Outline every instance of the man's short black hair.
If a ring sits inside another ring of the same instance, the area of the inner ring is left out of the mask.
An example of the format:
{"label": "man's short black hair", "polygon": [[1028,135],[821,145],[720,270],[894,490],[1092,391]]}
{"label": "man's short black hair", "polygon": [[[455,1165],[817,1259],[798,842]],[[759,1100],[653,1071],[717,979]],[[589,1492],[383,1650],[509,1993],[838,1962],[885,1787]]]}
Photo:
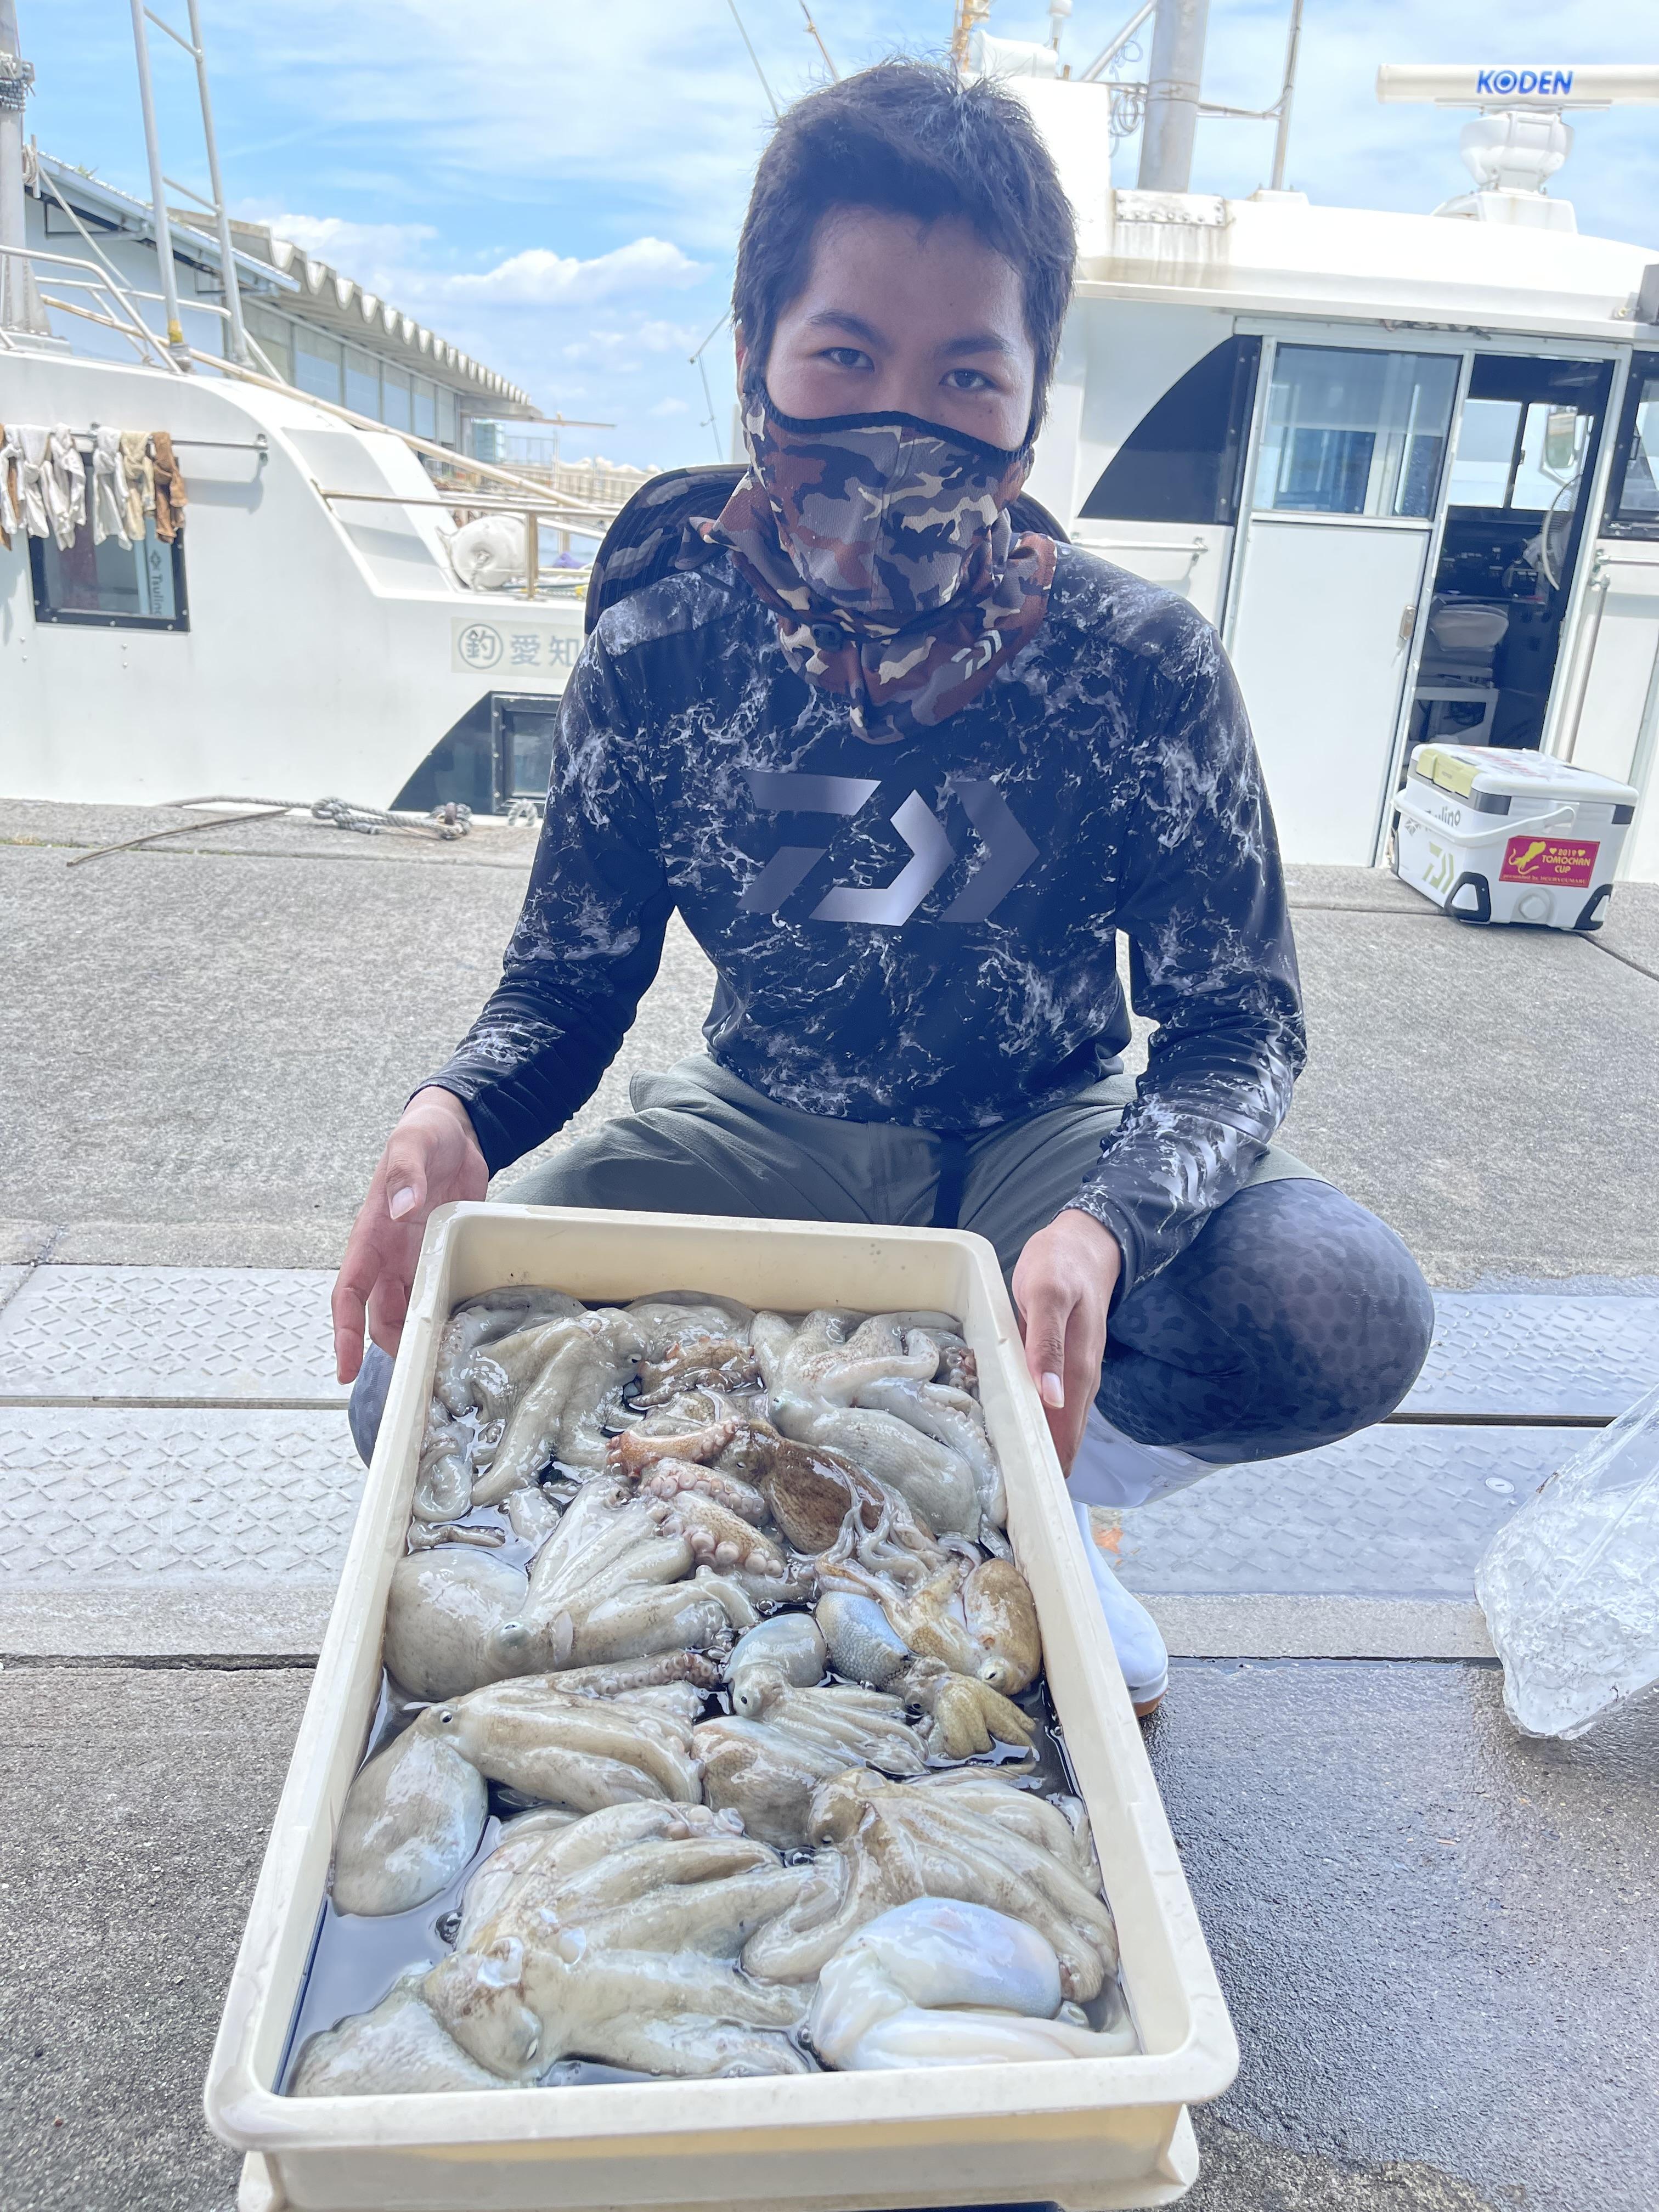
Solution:
{"label": "man's short black hair", "polygon": [[1072,287],[1076,248],[1074,217],[1052,160],[1024,102],[990,79],[964,84],[952,69],[911,60],[890,60],[811,93],[784,112],[759,162],[738,251],[732,309],[754,361],[765,364],[779,318],[805,287],[818,222],[836,208],[860,207],[913,216],[924,222],[957,216],[1015,268],[1023,282],[1025,323],[1036,355],[1032,429],[1041,422]]}

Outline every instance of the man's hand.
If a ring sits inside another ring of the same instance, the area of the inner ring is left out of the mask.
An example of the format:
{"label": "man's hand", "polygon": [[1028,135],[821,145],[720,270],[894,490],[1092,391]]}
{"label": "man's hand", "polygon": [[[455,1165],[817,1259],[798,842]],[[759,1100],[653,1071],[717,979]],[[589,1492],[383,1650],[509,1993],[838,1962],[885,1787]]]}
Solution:
{"label": "man's hand", "polygon": [[1069,1474],[1099,1382],[1107,1340],[1109,1308],[1123,1264],[1121,1247],[1113,1234],[1084,1212],[1070,1208],[1025,1243],[1013,1273],[1012,1291],[1022,1324],[1027,1366],[1039,1390],[1061,1468]]}
{"label": "man's hand", "polygon": [[425,1223],[433,1209],[453,1200],[483,1199],[488,1189],[489,1171],[465,1106],[452,1092],[432,1086],[415,1094],[390,1137],[352,1231],[331,1298],[338,1380],[343,1384],[356,1380],[363,1359],[365,1328],[387,1352],[395,1352],[400,1336]]}

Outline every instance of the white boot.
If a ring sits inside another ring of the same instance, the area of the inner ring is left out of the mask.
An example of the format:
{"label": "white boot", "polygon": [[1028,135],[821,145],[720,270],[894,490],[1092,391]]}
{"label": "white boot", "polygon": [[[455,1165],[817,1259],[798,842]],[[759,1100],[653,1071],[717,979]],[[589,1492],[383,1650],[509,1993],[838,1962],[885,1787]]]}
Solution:
{"label": "white boot", "polygon": [[1074,1509],[1085,1552],[1111,1638],[1135,1712],[1143,1717],[1151,1712],[1165,1693],[1168,1678],[1168,1652],[1160,1631],[1145,1607],[1118,1582],[1095,1540],[1087,1503],[1075,1501]]}
{"label": "white boot", "polygon": [[1083,1439],[1067,1479],[1072,1498],[1097,1505],[1127,1508],[1144,1505],[1218,1471],[1218,1466],[1177,1447],[1147,1445],[1130,1437],[1105,1419],[1097,1407],[1091,1407]]}

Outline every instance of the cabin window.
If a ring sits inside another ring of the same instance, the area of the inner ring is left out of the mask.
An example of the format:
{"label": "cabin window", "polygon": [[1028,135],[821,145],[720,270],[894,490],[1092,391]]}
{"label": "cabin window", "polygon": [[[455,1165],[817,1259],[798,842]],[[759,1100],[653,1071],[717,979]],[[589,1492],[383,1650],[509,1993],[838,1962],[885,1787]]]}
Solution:
{"label": "cabin window", "polygon": [[145,536],[125,549],[114,535],[94,545],[89,524],[82,525],[70,548],[64,551],[52,538],[27,539],[36,621],[100,628],[130,628],[182,631],[189,628],[182,540],[158,541],[153,516],[146,518]]}
{"label": "cabin window", "polygon": [[1659,356],[1638,356],[1632,366],[1624,422],[1614,458],[1606,530],[1610,536],[1659,539]]}
{"label": "cabin window", "polygon": [[1255,483],[1256,509],[1378,518],[1428,518],[1434,506],[1456,390],[1459,364],[1455,356],[1282,344],[1277,350]]}
{"label": "cabin window", "polygon": [[1237,515],[1239,479],[1260,352],[1260,339],[1237,337],[1213,349],[1172,386],[1141,420],[1099,479],[1081,509],[1083,518],[1230,526]]}

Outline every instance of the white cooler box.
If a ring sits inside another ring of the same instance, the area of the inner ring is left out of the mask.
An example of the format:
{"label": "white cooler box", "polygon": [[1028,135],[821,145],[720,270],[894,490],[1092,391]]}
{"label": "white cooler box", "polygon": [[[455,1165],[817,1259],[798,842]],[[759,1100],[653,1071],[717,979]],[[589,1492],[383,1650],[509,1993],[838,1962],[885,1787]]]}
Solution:
{"label": "white cooler box", "polygon": [[1455,919],[1480,923],[1517,923],[1584,932],[1601,927],[1638,796],[1635,788],[1598,773],[1533,751],[1431,742],[1413,749],[1406,787],[1397,794],[1393,865],[1397,875]]}

